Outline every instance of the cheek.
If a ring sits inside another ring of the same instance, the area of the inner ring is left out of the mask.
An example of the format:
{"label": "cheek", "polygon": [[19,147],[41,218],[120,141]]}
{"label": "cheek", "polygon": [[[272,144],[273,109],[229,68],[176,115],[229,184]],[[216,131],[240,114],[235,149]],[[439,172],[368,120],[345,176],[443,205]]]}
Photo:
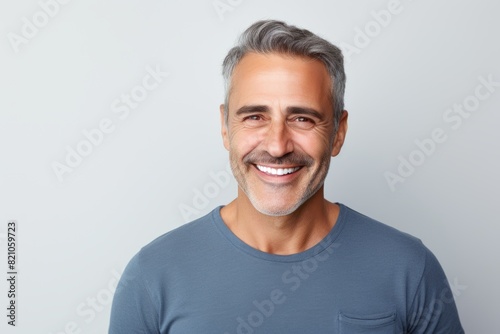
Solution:
{"label": "cheek", "polygon": [[313,131],[304,135],[295,137],[295,143],[305,152],[311,156],[318,157],[326,155],[330,155],[332,140],[328,135],[323,132],[317,131]]}
{"label": "cheek", "polygon": [[333,135],[333,129],[324,129],[316,131],[315,131],[317,146],[321,146],[323,150],[327,150],[329,155],[331,150],[332,150],[334,138]]}
{"label": "cheek", "polygon": [[249,129],[241,127],[234,127],[233,130],[229,133],[229,137],[230,145],[233,149],[238,151],[243,154],[247,153],[251,151],[257,147],[262,140],[262,135],[263,131],[256,131],[253,129]]}

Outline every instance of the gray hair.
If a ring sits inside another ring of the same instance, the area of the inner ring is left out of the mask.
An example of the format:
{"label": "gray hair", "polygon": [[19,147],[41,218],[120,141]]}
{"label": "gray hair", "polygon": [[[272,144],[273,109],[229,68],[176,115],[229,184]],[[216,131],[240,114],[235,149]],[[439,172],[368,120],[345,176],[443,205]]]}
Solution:
{"label": "gray hair", "polygon": [[298,28],[280,21],[272,20],[262,20],[253,24],[246,30],[241,35],[236,46],[229,51],[224,60],[222,66],[222,71],[225,87],[225,97],[224,114],[227,125],[229,98],[231,87],[231,78],[235,67],[246,53],[252,52],[264,54],[269,53],[279,53],[297,56],[307,57],[319,60],[325,65],[330,76],[332,84],[330,98],[332,102],[334,117],[335,133],[338,128],[339,121],[344,107],[345,76],[343,64],[343,58],[341,50],[331,43],[307,30]]}

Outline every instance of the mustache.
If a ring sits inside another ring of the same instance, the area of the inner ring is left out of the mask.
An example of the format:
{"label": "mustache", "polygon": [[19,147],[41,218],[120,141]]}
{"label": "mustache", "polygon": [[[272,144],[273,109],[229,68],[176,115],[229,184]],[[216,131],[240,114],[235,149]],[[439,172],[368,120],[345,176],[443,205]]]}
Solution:
{"label": "mustache", "polygon": [[314,159],[307,155],[299,152],[290,152],[280,157],[275,157],[271,156],[268,152],[262,151],[252,151],[243,158],[243,162],[246,164],[262,164],[285,165],[297,165],[309,167],[313,165]]}

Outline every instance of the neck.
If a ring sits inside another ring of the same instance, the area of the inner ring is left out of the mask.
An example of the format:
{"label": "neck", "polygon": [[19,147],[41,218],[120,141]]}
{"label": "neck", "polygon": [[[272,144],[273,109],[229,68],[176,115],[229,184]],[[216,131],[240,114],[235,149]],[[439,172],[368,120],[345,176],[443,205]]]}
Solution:
{"label": "neck", "polygon": [[267,253],[286,255],[298,253],[315,246],[330,232],[336,222],[339,210],[339,206],[326,201],[323,196],[323,187],[320,190],[293,212],[284,216],[269,216],[257,211],[243,192],[239,189],[237,198],[221,210],[222,219],[231,231],[244,242],[252,247]]}

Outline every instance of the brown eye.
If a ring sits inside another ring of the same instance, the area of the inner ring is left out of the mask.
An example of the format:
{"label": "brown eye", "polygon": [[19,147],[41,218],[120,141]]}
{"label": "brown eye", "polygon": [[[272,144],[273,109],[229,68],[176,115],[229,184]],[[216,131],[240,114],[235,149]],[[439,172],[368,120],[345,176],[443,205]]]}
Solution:
{"label": "brown eye", "polygon": [[302,116],[298,116],[288,121],[289,126],[299,129],[311,129],[315,124],[315,122],[310,118]]}
{"label": "brown eye", "polygon": [[264,125],[265,124],[264,119],[261,115],[251,115],[244,117],[243,120],[244,125],[248,127],[259,127]]}

